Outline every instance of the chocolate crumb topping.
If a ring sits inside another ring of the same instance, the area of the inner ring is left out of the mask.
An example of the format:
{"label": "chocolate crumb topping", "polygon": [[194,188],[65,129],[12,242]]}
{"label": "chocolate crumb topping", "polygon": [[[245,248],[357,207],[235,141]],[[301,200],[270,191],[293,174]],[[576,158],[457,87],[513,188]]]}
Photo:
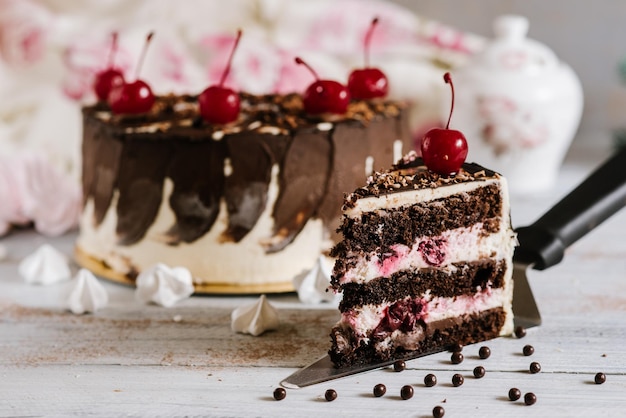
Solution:
{"label": "chocolate crumb topping", "polygon": [[455,174],[451,176],[443,176],[430,170],[425,166],[421,157],[417,157],[415,152],[411,151],[388,170],[377,172],[369,177],[366,185],[355,190],[352,194],[348,196],[344,204],[346,208],[353,207],[358,199],[370,196],[379,196],[383,194],[394,193],[414,189],[438,188],[447,185],[484,180],[501,177],[498,173],[487,169],[475,163],[464,163],[461,169]]}

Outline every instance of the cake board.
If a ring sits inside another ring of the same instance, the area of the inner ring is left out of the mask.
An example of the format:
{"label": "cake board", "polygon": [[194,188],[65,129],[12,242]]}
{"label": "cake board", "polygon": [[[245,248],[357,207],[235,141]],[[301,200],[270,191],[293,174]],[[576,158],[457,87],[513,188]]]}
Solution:
{"label": "cake board", "polygon": [[[225,295],[266,294],[287,293],[296,292],[292,282],[279,282],[281,283],[261,284],[257,285],[251,284],[236,285],[228,284],[202,284],[194,283],[194,295]],[[100,261],[83,252],[77,245],[74,249],[74,258],[78,265],[89,270],[96,275],[107,280],[121,284],[134,287],[136,281],[124,275],[113,270]]]}

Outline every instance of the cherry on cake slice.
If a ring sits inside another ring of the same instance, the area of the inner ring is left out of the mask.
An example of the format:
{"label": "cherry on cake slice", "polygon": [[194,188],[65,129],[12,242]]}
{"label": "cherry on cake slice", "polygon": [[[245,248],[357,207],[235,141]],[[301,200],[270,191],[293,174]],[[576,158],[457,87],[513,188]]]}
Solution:
{"label": "cherry on cake slice", "polygon": [[456,173],[444,176],[426,168],[422,159],[413,152],[408,154],[388,171],[375,173],[362,188],[347,196],[343,206],[342,241],[333,248],[332,255],[337,258],[331,281],[333,289],[344,294],[340,306],[341,318],[331,332],[332,346],[328,354],[337,366],[385,361],[410,355],[445,349],[457,343],[464,345],[510,334],[513,330],[512,299],[512,258],[516,240],[511,224],[506,179],[499,174],[475,164],[464,163]]}

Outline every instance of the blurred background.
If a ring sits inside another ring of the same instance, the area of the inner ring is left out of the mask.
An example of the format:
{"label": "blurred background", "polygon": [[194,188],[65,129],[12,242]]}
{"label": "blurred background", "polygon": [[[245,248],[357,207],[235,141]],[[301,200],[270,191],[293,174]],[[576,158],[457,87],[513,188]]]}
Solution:
{"label": "blurred background", "polygon": [[[442,73],[451,71],[457,79],[457,104],[452,126],[467,133],[471,159],[506,174],[514,191],[528,194],[549,192],[562,160],[571,145],[604,152],[624,143],[626,96],[626,24],[626,1],[597,0],[592,3],[578,0],[289,0],[101,0],[0,0],[0,202],[12,203],[0,206],[0,236],[13,225],[33,222],[38,231],[55,236],[75,226],[81,202],[80,179],[81,107],[95,102],[93,83],[96,74],[112,65],[122,70],[128,79],[137,76],[137,62],[149,31],[157,31],[139,74],[157,94],[180,93],[197,94],[220,78],[238,27],[245,30],[227,82],[230,87],[255,94],[302,92],[311,81],[310,72],[292,62],[295,55],[303,56],[323,77],[344,81],[352,68],[364,66],[363,41],[373,16],[381,17],[371,43],[371,64],[382,68],[390,80],[390,98],[411,102],[411,125],[417,150],[424,131],[446,121],[451,91],[442,81]],[[494,73],[481,70],[482,84],[463,73],[478,64],[494,40],[493,20],[508,13],[528,18],[528,37],[554,52],[561,66],[573,71],[574,82],[554,71],[546,78],[535,61],[516,61],[517,69],[493,65]],[[119,33],[119,47],[111,60],[111,33]],[[531,96],[529,86],[539,79],[547,87]],[[558,91],[550,88],[562,82],[571,83]],[[541,106],[531,102],[548,98]]]}
{"label": "blurred background", "polygon": [[605,144],[611,141],[612,130],[626,127],[626,90],[623,86],[626,54],[626,26],[623,21],[626,14],[626,2],[607,0],[586,1],[558,0],[543,1],[537,0],[394,0],[394,2],[424,16],[447,23],[459,29],[487,37],[492,36],[492,22],[499,15],[512,13],[526,16],[530,22],[529,36],[546,44],[564,61],[568,63],[578,75],[582,83],[585,98],[584,111],[577,140]]}

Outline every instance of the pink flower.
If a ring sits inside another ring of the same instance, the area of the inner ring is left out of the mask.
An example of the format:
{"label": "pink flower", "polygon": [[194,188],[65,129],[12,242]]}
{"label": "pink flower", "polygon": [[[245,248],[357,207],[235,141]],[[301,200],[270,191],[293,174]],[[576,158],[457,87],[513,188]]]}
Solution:
{"label": "pink flower", "polygon": [[32,221],[37,231],[43,234],[53,236],[60,235],[77,225],[81,204],[81,194],[78,183],[73,179],[57,170],[47,159],[40,155],[30,153],[0,158],[0,201],[4,202],[0,207],[0,234],[6,233],[11,224],[24,224]]}
{"label": "pink flower", "polygon": [[46,37],[52,26],[53,18],[49,11],[37,3],[27,0],[5,0],[0,2],[0,55],[5,62],[14,67],[27,66],[36,63],[44,56],[46,48]]}

